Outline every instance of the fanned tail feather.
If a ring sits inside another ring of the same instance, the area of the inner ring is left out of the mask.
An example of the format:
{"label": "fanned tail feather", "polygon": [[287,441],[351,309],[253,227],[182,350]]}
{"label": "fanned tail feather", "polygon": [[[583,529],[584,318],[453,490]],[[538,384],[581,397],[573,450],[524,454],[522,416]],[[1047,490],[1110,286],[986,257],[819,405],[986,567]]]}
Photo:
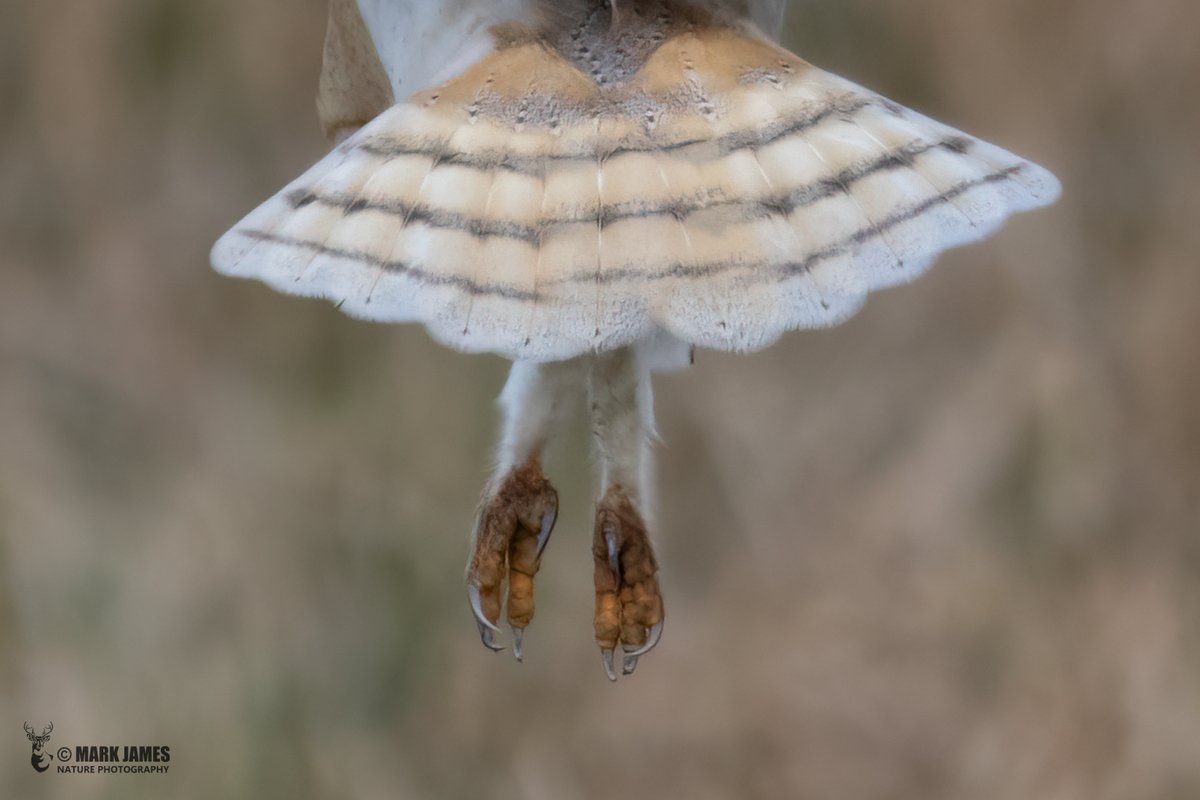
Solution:
{"label": "fanned tail feather", "polygon": [[389,322],[422,321],[440,341],[464,351],[492,351],[513,359],[554,360],[621,347],[661,331],[703,347],[734,350],[762,349],[788,330],[832,325],[855,313],[871,290],[913,280],[944,250],[989,236],[1012,214],[1049,204],[1060,189],[1050,172],[818,69],[736,27],[660,18],[664,36],[619,83],[587,72],[587,60],[545,35],[509,33],[502,46],[457,78],[389,109],[223,236],[212,252],[215,268],[230,275],[258,278],[287,293],[326,297],[354,316]]}

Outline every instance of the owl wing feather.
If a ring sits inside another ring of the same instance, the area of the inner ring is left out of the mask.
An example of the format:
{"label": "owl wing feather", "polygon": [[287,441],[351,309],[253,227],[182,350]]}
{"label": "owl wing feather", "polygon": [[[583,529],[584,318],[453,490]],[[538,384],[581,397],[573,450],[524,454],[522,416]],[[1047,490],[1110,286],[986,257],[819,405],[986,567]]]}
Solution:
{"label": "owl wing feather", "polygon": [[220,239],[212,261],[222,273],[260,279],[285,292],[330,298],[353,316],[388,322],[421,321],[439,341],[457,349],[545,362],[620,347],[664,332],[697,346],[736,351],[760,350],[791,329],[831,326],[854,314],[871,290],[913,280],[944,250],[986,237],[1011,214],[1051,203],[1060,192],[1056,179],[1043,169],[808,64],[744,26],[688,14],[662,21],[642,41],[594,42],[624,34],[587,20],[557,33],[509,25],[490,30],[491,50],[455,77],[386,110]]}

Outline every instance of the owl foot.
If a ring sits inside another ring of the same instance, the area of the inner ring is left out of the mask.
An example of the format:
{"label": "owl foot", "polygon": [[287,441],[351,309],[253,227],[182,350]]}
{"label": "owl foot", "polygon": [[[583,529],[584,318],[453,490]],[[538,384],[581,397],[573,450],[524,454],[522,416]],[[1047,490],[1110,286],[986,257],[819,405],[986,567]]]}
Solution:
{"label": "owl foot", "polygon": [[657,577],[658,567],[642,517],[626,493],[619,487],[613,487],[598,504],[593,546],[596,603],[594,621],[596,640],[601,649],[604,668],[611,682],[618,680],[614,665],[616,645],[621,643],[623,655],[622,674],[632,675],[640,658],[659,644],[663,629],[664,611]]}
{"label": "owl foot", "polygon": [[540,558],[555,525],[558,507],[558,493],[545,477],[536,457],[523,466],[512,470],[486,500],[480,512],[474,536],[474,549],[467,571],[468,597],[484,646],[496,652],[505,649],[494,642],[494,633],[498,632],[504,583],[507,577],[507,617],[513,633],[513,651],[518,661],[522,660],[522,635],[534,616],[534,578],[540,566]]}

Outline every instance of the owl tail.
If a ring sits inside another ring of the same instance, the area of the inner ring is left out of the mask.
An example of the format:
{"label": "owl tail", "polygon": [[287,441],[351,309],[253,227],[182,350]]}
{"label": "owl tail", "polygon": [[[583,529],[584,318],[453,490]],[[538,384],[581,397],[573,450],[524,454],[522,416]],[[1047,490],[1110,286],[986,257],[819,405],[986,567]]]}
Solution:
{"label": "owl tail", "polygon": [[212,254],[219,272],[260,279],[285,292],[329,298],[354,316],[388,322],[419,321],[439,340],[456,349],[545,362],[614,349],[659,334],[711,349],[746,351],[766,347],[787,330],[834,325],[858,310],[870,290],[916,279],[944,250],[986,237],[1011,214],[1052,203],[1061,189],[1048,171],[813,66],[742,28],[689,12],[601,32],[581,24],[558,31],[498,28],[495,49],[455,78],[389,108],[222,237]]}

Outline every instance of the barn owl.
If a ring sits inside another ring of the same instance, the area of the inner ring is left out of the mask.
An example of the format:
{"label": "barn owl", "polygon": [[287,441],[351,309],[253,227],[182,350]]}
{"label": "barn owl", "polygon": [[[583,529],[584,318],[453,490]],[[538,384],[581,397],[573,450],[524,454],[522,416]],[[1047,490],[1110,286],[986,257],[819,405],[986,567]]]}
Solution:
{"label": "barn owl", "polygon": [[651,372],[687,365],[694,347],[743,352],[762,350],[789,330],[833,326],[856,312],[870,290],[911,281],[942,251],[992,234],[1008,215],[1052,203],[1060,187],[1048,171],[811,65],[777,44],[785,0],[332,0],[318,108],[336,149],[221,237],[212,253],[214,268],[228,275],[257,278],[286,293],[328,298],[355,317],[386,322],[420,321],[437,340],[460,351],[496,353],[514,362],[500,399],[503,419],[496,469],[477,512],[467,572],[468,601],[484,645],[497,651],[502,614],[510,625],[516,657],[534,613],[534,579],[558,514],[558,495],[543,471],[542,455],[565,408],[584,401],[590,413],[599,474],[592,543],[595,593],[594,634],[607,675],[629,674],[661,638],[665,614],[651,541]]}

